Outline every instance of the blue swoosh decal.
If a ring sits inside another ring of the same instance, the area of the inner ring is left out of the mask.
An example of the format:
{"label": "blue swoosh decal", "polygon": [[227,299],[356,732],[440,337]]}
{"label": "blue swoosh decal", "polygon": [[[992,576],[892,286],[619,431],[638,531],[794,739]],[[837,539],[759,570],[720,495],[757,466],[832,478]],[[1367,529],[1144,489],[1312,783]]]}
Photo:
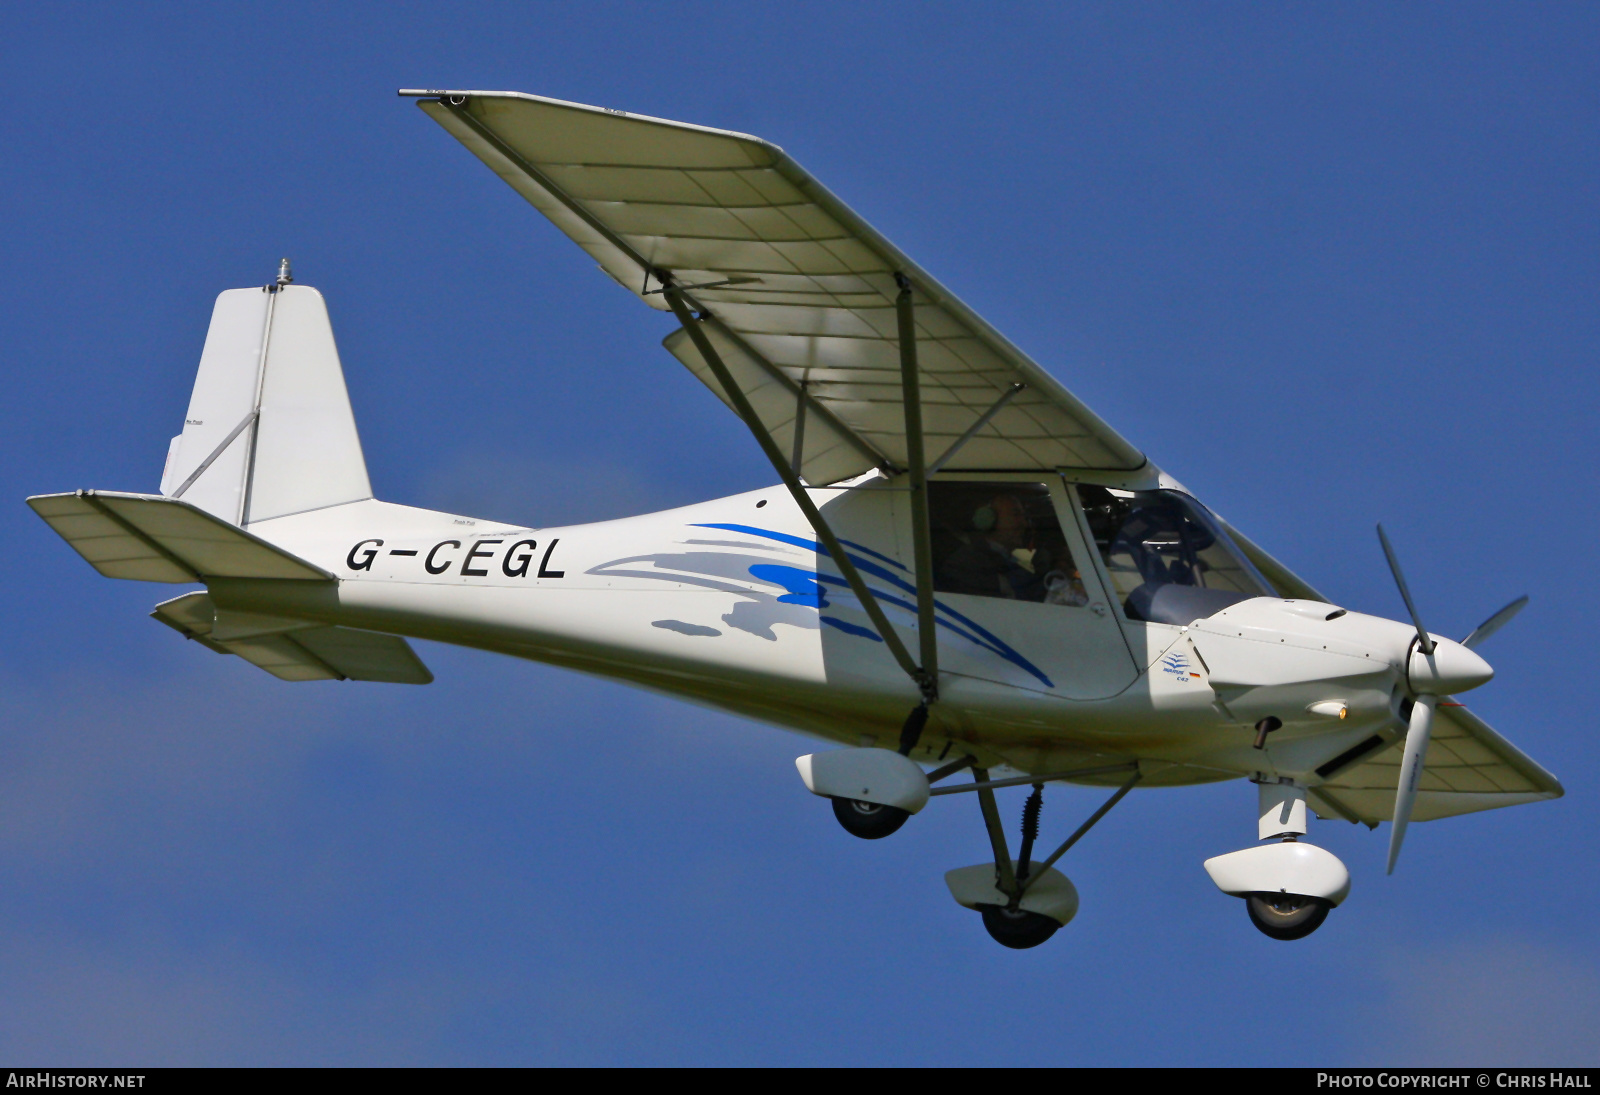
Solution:
{"label": "blue swoosh decal", "polygon": [[872,640],[881,644],[884,640],[872,629],[829,616],[819,616],[822,622],[849,634]]}
{"label": "blue swoosh decal", "polygon": [[[974,621],[935,599],[936,623],[1003,658],[1032,675],[1048,688],[1054,688],[1053,681],[1012,647]],[[758,569],[769,570],[769,565],[761,564],[750,568],[755,576],[788,589],[790,593],[777,599],[794,603],[811,603],[799,598],[811,596],[826,599],[819,586],[823,583],[848,588],[848,584],[843,578],[791,568],[771,566],[774,571],[795,571],[818,584],[815,590],[795,587],[796,574],[785,574],[782,579],[755,574]],[[810,550],[822,557],[827,557],[827,550],[820,542],[748,525],[729,523],[704,523],[693,526],[752,535]],[[915,598],[915,586],[868,559],[847,552],[852,562],[862,571],[884,580]],[[869,587],[870,592],[881,600],[916,614],[915,603]],[[904,566],[876,552],[869,553],[903,570]],[[824,621],[839,627],[841,622],[825,617]],[[850,542],[849,546],[864,551],[870,551]],[[948,619],[939,620],[940,613]]]}
{"label": "blue swoosh decal", "polygon": [[776,599],[781,603],[803,604],[820,609],[828,606],[825,592],[822,588],[814,571],[778,564],[756,564],[748,567],[749,572],[757,578],[785,588],[787,592]]}
{"label": "blue swoosh decal", "polygon": [[841,539],[840,543],[848,548],[854,549],[878,559],[902,571],[909,573],[909,569],[896,560],[852,541]]}

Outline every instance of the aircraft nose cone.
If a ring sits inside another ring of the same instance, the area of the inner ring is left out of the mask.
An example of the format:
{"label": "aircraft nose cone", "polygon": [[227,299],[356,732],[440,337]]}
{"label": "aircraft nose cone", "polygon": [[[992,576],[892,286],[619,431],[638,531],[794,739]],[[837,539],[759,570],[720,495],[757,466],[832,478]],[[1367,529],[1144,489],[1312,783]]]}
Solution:
{"label": "aircraft nose cone", "polygon": [[1413,646],[1409,668],[1409,682],[1414,693],[1437,695],[1461,692],[1483,685],[1493,678],[1494,672],[1491,666],[1473,650],[1449,640],[1436,639],[1433,654],[1424,654],[1417,646]]}

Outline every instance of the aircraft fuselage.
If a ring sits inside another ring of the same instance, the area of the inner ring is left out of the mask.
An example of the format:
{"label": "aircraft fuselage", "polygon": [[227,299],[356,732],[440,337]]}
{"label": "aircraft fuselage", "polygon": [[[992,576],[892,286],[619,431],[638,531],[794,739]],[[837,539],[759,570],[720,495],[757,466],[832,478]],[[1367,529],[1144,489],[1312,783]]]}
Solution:
{"label": "aircraft fuselage", "polygon": [[[892,745],[918,694],[835,571],[785,489],[776,487],[675,510],[566,528],[531,528],[369,501],[258,523],[250,531],[337,574],[337,583],[217,578],[208,584],[220,614],[348,626],[485,649],[619,679],[850,745]],[[1317,767],[1378,735],[1386,744],[1404,730],[1401,711],[1414,628],[1310,601],[1255,597],[1187,626],[1126,620],[1104,573],[1084,574],[1090,603],[1073,607],[939,593],[940,691],[915,758],[928,761],[964,752],[1031,772],[1064,771],[1136,759],[1146,762],[1148,784],[1195,783],[1261,773],[1315,780]],[[916,626],[902,494],[889,484],[815,493],[880,601],[913,647]],[[1258,724],[1270,716],[1282,723],[1258,749]]]}

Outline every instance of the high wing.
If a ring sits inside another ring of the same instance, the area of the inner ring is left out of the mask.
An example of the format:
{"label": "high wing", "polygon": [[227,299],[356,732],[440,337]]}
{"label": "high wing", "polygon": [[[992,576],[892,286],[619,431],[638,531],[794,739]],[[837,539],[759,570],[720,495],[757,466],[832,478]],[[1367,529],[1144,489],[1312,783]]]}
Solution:
{"label": "high wing", "polygon": [[[1439,702],[1412,818],[1420,821],[1562,797],[1564,790],[1557,779],[1450,696]],[[1321,817],[1341,817],[1373,826],[1392,817],[1402,751],[1375,744],[1367,759],[1339,770],[1337,759],[1326,774],[1327,782],[1311,789],[1312,804]]]}
{"label": "high wing", "polygon": [[[1134,470],[1146,465],[1145,457],[1022,352],[884,238],[777,147],[756,137],[517,93],[477,91],[401,91],[424,97],[418,105],[589,253],[615,280],[653,307],[666,310],[662,278],[669,278],[705,314],[713,342],[768,431],[786,453],[792,451],[797,418],[803,419],[800,471],[809,484],[828,484],[878,468],[906,468],[907,456],[895,303],[898,273],[914,285],[924,430],[930,464],[975,428],[948,468],[965,471]],[[726,400],[682,330],[665,340],[669,350]]]}

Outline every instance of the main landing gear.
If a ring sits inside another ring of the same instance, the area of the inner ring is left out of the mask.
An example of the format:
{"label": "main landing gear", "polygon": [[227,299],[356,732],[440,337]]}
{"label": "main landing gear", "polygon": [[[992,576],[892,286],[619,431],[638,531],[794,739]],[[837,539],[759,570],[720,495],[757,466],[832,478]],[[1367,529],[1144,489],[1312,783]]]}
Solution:
{"label": "main landing gear", "polygon": [[993,904],[984,904],[976,907],[981,914],[984,928],[995,941],[1010,949],[1028,949],[1045,943],[1064,924],[1053,917],[1040,913]]}
{"label": "main landing gear", "polygon": [[[1076,915],[1080,899],[1071,881],[1052,866],[1142,778],[1136,765],[1127,764],[993,781],[970,755],[927,773],[901,753],[871,747],[824,752],[799,758],[796,765],[809,791],[830,799],[834,815],[846,831],[863,839],[880,839],[894,833],[934,795],[976,792],[993,850],[993,861],[946,872],[946,883],[956,902],[979,913],[988,935],[1007,948],[1025,949],[1041,945]],[[1038,832],[1045,780],[1123,773],[1127,782],[1042,863],[1031,858]],[[996,788],[1027,785],[1034,786],[1023,811],[1021,841],[1016,859],[1010,855],[994,794]],[[931,785],[971,767],[973,781],[932,789]]]}
{"label": "main landing gear", "polygon": [[841,797],[832,797],[832,806],[835,817],[846,831],[859,838],[870,840],[884,838],[899,830],[911,815],[908,810],[897,806]]}
{"label": "main landing gear", "polygon": [[929,800],[931,783],[968,765],[966,760],[929,774],[907,757],[917,742],[929,714],[925,703],[913,709],[902,731],[901,749],[897,752],[874,748],[847,749],[797,758],[796,765],[809,791],[831,799],[835,817],[846,831],[862,839],[880,839],[895,833],[911,815],[920,811]]}
{"label": "main landing gear", "polygon": [[[1080,899],[1072,882],[1053,865],[1135,786],[1141,777],[1137,763],[995,780],[968,755],[929,773],[897,751],[859,747],[803,756],[795,763],[809,791],[830,799],[835,817],[849,833],[863,839],[882,839],[897,831],[934,796],[974,791],[979,801],[993,854],[992,861],[948,871],[945,882],[957,903],[979,913],[988,935],[1007,948],[1028,949],[1044,943],[1076,915]],[[1306,786],[1291,779],[1258,775],[1259,801],[1258,838],[1265,843],[1205,861],[1205,869],[1221,891],[1242,899],[1252,924],[1270,938],[1290,942],[1315,932],[1350,892],[1349,872],[1334,854],[1299,839],[1307,833]],[[1039,863],[1031,858],[1037,837],[1045,781],[1107,775],[1127,772],[1126,782],[1049,856]],[[1024,809],[1018,855],[1012,858],[994,795],[996,789],[1031,784],[1033,788]],[[932,789],[932,785],[969,767],[974,780]]]}
{"label": "main landing gear", "polygon": [[1277,843],[1259,845],[1205,861],[1204,867],[1222,892],[1244,899],[1250,920],[1261,932],[1276,940],[1297,940],[1313,933],[1349,894],[1350,880],[1347,869],[1333,853],[1297,839],[1307,833],[1306,787],[1290,779],[1258,776],[1260,816],[1257,835],[1262,841],[1277,839]]}
{"label": "main landing gear", "polygon": [[[1044,943],[1075,916],[1079,903],[1077,891],[1069,879],[1052,866],[1140,781],[1141,774],[1136,765],[1120,766],[1130,774],[1122,786],[1042,863],[1031,860],[1043,802],[1043,781],[1033,782],[1032,776],[1014,780],[989,780],[987,770],[973,767],[974,783],[942,789],[941,794],[969,790],[977,793],[994,855],[993,861],[947,872],[945,881],[957,903],[980,912],[985,930],[997,943],[1012,949],[1028,949]],[[1032,791],[1024,807],[1018,858],[1011,859],[993,791],[998,787],[1032,782]],[[1059,776],[1090,774],[1083,772],[1055,774]]]}
{"label": "main landing gear", "polygon": [[930,777],[914,762],[896,752],[872,747],[823,752],[798,758],[795,765],[810,792],[831,799],[835,817],[848,832],[863,839],[881,839],[897,831],[911,815],[920,811],[930,799]]}

